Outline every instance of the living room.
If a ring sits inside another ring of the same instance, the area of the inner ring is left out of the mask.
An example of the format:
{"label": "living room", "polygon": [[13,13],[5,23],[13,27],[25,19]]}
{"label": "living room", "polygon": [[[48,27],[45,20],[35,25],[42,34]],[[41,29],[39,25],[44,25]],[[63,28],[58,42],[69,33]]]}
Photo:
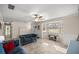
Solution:
{"label": "living room", "polygon": [[[71,5],[62,4],[58,5],[58,4],[53,5],[55,4],[0,4],[0,30],[1,34],[0,32],[1,41],[3,45],[4,51],[7,54],[64,54],[75,53],[77,54],[78,52],[78,40],[77,43],[75,42],[78,38],[79,32],[79,9],[78,4],[69,4]],[[73,40],[76,45],[74,46],[77,46],[73,51],[73,44],[72,42]],[[14,47],[17,46],[16,48]],[[14,40],[14,44],[13,42]],[[18,51],[15,51],[16,50]]]}

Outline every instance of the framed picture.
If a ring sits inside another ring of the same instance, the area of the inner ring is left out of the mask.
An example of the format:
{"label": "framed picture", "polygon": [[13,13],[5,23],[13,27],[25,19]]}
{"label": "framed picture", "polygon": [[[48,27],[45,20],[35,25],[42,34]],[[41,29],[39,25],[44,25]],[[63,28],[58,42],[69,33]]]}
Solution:
{"label": "framed picture", "polygon": [[2,25],[0,21],[0,30],[2,27]]}
{"label": "framed picture", "polygon": [[38,30],[40,30],[40,25],[38,25]]}
{"label": "framed picture", "polygon": [[78,34],[77,41],[79,41],[79,36]]}
{"label": "framed picture", "polygon": [[44,23],[43,26],[43,31],[46,31],[46,23]]}

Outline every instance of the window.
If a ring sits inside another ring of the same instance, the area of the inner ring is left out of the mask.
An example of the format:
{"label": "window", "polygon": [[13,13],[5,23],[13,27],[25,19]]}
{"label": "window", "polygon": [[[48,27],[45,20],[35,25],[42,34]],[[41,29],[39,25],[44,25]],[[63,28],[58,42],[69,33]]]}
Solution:
{"label": "window", "polygon": [[52,22],[47,24],[48,31],[49,33],[53,33],[58,34],[62,32],[63,26],[62,28],[63,24],[61,21],[54,21]]}

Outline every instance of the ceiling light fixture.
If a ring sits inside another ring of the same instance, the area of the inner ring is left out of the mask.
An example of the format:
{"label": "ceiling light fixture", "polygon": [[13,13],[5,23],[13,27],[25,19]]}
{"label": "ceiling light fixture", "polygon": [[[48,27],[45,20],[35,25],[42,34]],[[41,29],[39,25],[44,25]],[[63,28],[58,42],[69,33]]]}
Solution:
{"label": "ceiling light fixture", "polygon": [[8,4],[8,9],[14,10],[15,6],[11,4]]}
{"label": "ceiling light fixture", "polygon": [[34,21],[37,21],[35,22],[42,21],[40,20],[44,17],[37,14],[34,14],[34,19],[35,17]]}

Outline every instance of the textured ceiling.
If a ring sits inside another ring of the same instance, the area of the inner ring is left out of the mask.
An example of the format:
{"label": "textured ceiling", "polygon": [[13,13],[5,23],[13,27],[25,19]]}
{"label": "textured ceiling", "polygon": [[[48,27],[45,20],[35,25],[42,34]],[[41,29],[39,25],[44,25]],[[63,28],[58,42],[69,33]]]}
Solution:
{"label": "textured ceiling", "polygon": [[0,4],[0,11],[5,21],[11,21],[15,20],[24,21],[29,21],[33,20],[33,16],[32,18],[33,14],[37,14],[36,13],[43,16],[44,18],[44,20],[48,20],[54,18],[60,17],[72,14],[78,11],[78,5],[74,5],[68,4],[70,5],[66,5],[60,4],[62,5],[56,4],[58,5],[50,4],[14,4],[15,8],[16,9],[12,10],[8,9],[8,5],[6,4]]}

